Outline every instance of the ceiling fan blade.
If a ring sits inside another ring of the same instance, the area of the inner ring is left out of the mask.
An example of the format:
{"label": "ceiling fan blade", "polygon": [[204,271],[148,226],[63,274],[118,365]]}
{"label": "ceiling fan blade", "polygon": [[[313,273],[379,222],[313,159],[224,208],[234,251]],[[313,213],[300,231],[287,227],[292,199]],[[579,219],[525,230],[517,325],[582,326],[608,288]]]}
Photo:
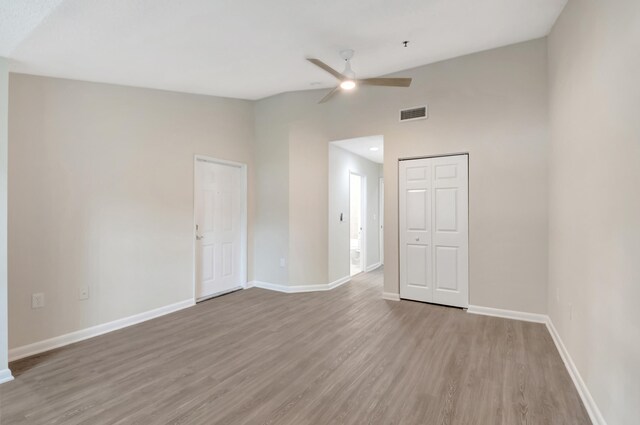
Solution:
{"label": "ceiling fan blade", "polygon": [[340,86],[337,86],[318,102],[320,103],[324,103],[331,99],[340,89]]}
{"label": "ceiling fan blade", "polygon": [[317,59],[313,58],[307,58],[308,61],[314,64],[332,75],[339,80],[342,80],[346,78],[345,76],[332,68],[323,62]]}
{"label": "ceiling fan blade", "polygon": [[358,83],[364,85],[380,86],[401,87],[409,87],[412,81],[412,78],[369,78],[367,79],[358,80]]}

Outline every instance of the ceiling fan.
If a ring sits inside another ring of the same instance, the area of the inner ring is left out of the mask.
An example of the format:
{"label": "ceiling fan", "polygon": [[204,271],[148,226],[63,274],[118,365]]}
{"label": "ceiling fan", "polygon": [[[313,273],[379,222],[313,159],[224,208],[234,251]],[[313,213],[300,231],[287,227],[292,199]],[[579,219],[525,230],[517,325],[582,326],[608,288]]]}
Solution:
{"label": "ceiling fan", "polygon": [[323,98],[318,103],[323,103],[327,101],[341,90],[349,91],[354,89],[359,85],[382,86],[397,87],[409,87],[412,80],[411,78],[378,78],[356,79],[355,73],[352,71],[350,61],[354,54],[354,50],[348,49],[340,52],[340,56],[345,60],[345,70],[341,73],[337,71],[318,59],[312,58],[307,58],[308,61],[319,67],[332,75],[341,83],[336,87]]}

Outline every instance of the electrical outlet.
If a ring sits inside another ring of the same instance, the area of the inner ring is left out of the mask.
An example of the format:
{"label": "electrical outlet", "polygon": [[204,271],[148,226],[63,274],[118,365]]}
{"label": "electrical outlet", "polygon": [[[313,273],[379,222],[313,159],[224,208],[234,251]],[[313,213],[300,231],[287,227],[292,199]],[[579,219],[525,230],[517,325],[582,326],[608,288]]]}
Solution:
{"label": "electrical outlet", "polygon": [[286,266],[286,262],[284,257],[283,257],[281,258],[280,259],[280,267],[284,267]]}
{"label": "electrical outlet", "polygon": [[45,302],[44,293],[36,293],[32,294],[32,309],[37,309],[42,308],[45,306]]}
{"label": "electrical outlet", "polygon": [[89,287],[85,286],[84,287],[80,287],[78,290],[78,299],[80,300],[84,300],[89,299]]}

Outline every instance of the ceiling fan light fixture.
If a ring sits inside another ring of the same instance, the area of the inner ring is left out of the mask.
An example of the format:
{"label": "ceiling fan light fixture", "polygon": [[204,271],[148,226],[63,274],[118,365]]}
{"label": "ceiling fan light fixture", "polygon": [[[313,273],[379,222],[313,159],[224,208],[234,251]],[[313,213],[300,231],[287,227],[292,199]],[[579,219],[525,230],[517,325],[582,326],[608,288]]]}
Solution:
{"label": "ceiling fan light fixture", "polygon": [[351,90],[355,88],[356,86],[356,85],[355,81],[351,80],[345,80],[340,83],[340,87],[344,90]]}
{"label": "ceiling fan light fixture", "polygon": [[324,103],[331,99],[337,93],[341,91],[351,91],[360,85],[365,86],[407,87],[411,84],[411,78],[375,78],[357,79],[355,72],[351,69],[351,65],[350,61],[354,54],[353,50],[350,49],[339,52],[345,63],[345,68],[342,74],[320,60],[315,58],[307,58],[308,61],[330,74],[338,80],[339,84],[322,98],[319,103]]}

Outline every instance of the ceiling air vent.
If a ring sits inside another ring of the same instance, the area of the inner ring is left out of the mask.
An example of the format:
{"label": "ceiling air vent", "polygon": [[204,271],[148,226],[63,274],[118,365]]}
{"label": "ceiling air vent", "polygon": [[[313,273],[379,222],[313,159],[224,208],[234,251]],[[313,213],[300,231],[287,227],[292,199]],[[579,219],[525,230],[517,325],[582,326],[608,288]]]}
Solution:
{"label": "ceiling air vent", "polygon": [[427,119],[427,105],[421,106],[400,110],[400,122]]}

